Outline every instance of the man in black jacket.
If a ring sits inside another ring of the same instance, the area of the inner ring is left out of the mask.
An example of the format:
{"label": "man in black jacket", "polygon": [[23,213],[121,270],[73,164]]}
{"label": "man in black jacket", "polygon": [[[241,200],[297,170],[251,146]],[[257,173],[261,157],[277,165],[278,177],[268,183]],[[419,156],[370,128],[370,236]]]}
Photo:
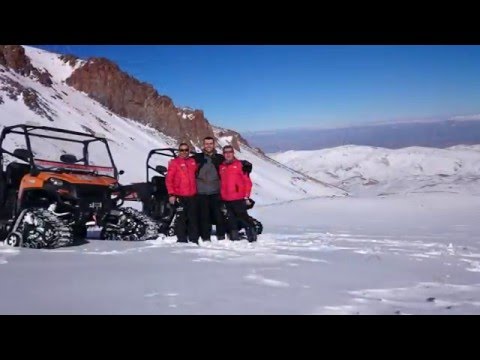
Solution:
{"label": "man in black jacket", "polygon": [[206,137],[203,142],[203,148],[201,153],[194,155],[195,160],[198,165],[196,177],[197,181],[199,221],[200,234],[203,241],[210,241],[210,237],[212,228],[212,223],[216,222],[216,234],[218,240],[224,240],[226,230],[223,216],[221,212],[220,184],[219,169],[220,164],[224,161],[223,155],[217,153],[215,149],[215,140],[211,137]]}

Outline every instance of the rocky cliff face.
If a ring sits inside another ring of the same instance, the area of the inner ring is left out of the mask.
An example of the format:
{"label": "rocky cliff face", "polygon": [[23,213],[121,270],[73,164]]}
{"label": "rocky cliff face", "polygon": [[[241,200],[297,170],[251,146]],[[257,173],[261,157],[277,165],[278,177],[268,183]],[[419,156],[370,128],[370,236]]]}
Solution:
{"label": "rocky cliff face", "polygon": [[39,82],[46,86],[50,87],[52,84],[51,75],[46,71],[41,71],[32,66],[30,59],[26,56],[25,51],[23,47],[19,45],[0,45],[0,65],[2,65],[8,69],[10,69],[24,76],[29,76],[38,79]]}
{"label": "rocky cliff face", "polygon": [[169,97],[161,95],[149,84],[141,82],[124,72],[113,62],[104,58],[91,58],[84,65],[74,71],[70,77],[66,80],[67,84],[87,94],[117,114],[126,117],[136,120],[144,124],[149,124],[165,134],[178,140],[199,144],[204,137],[213,135],[213,131],[211,126],[201,110],[194,110],[177,108]]}
{"label": "rocky cliff face", "polygon": [[241,134],[235,131],[229,129],[217,128],[217,130],[215,134],[217,138],[225,137],[229,137],[231,138],[231,142],[230,143],[233,147],[236,150],[240,150],[240,144],[243,144],[250,147],[250,146],[247,140],[243,138]]}
{"label": "rocky cliff face", "polygon": [[0,64],[17,72],[23,75],[29,75],[32,68],[29,58],[25,54],[23,47],[18,45],[0,45]]}
{"label": "rocky cliff face", "polygon": [[[21,75],[35,79],[47,87],[51,87],[52,83],[51,76],[47,71],[41,71],[33,66],[26,55],[23,47],[18,45],[0,45],[0,65],[4,67],[7,71],[13,71]],[[26,106],[31,110],[41,116],[53,121],[54,112],[36,90],[24,86],[18,82],[5,76],[1,75],[5,70],[0,68],[0,89],[3,93],[11,99],[16,101],[21,97]],[[0,104],[4,104],[4,100],[0,94]]]}

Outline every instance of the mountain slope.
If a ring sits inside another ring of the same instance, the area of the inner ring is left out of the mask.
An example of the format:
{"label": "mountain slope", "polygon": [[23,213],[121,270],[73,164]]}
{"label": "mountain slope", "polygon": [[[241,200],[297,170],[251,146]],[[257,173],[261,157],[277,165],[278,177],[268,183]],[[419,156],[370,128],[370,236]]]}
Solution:
{"label": "mountain slope", "polygon": [[456,146],[445,149],[414,147],[395,150],[371,147],[350,145],[328,149],[311,151],[289,151],[271,155],[275,160],[320,180],[341,186],[355,194],[375,195],[422,192],[446,192],[472,194],[480,194],[480,145],[464,146]]}
{"label": "mountain slope", "polygon": [[[68,79],[88,62],[71,57],[67,57],[25,46],[25,54],[22,58],[21,50],[15,50],[16,61],[9,60],[11,49],[0,49],[0,123],[2,127],[20,123],[31,122],[41,125],[59,127],[82,132],[96,133],[105,135],[109,141],[117,167],[127,172],[120,178],[123,183],[145,180],[145,161],[148,151],[154,148],[175,146],[182,137],[169,136],[153,127],[156,123],[146,124],[118,115],[85,93],[68,85]],[[239,150],[238,157],[250,160],[255,165],[252,177],[255,184],[254,193],[260,203],[266,203],[320,196],[344,195],[342,191],[320,183],[294,171],[275,164],[269,159],[247,145],[236,143]],[[42,141],[34,150],[43,157],[58,159],[63,152],[76,152],[69,143],[58,147],[48,141]],[[192,110],[171,108],[179,112],[178,117],[190,122],[194,126],[194,122],[190,121]],[[92,162],[101,165],[108,164],[106,154],[101,153],[100,148]],[[24,146],[21,142],[14,144],[7,144],[11,149]],[[160,158],[158,163],[166,165],[169,158]],[[233,140],[226,137],[221,140],[222,145]],[[12,70],[12,64],[22,64],[16,70]],[[9,58],[2,63],[2,51],[5,58]],[[192,134],[200,134],[192,128]]]}
{"label": "mountain slope", "polygon": [[329,195],[344,196],[348,194],[345,191],[339,188],[304,175],[277,162],[263,154],[260,150],[249,147],[235,140],[235,135],[220,135],[226,133],[225,129],[214,127],[214,133],[218,140],[218,144],[222,146],[233,143],[238,145],[237,156],[242,159],[248,160],[254,164],[254,170],[251,176],[254,186],[254,196],[266,202],[274,202],[305,198],[312,196],[324,196]]}

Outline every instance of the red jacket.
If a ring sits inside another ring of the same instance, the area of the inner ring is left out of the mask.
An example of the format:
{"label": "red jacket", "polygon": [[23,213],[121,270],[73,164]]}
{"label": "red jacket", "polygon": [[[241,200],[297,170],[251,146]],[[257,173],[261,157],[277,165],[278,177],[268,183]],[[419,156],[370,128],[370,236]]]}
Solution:
{"label": "red jacket", "polygon": [[250,195],[252,188],[252,182],[248,174],[244,173],[242,170],[242,163],[236,159],[230,163],[224,162],[220,165],[219,169],[221,184],[221,196],[222,200],[229,201],[239,200],[250,197]]}
{"label": "red jacket", "polygon": [[167,175],[166,178],[166,185],[169,195],[182,196],[192,196],[197,193],[196,182],[196,174],[197,164],[193,158],[184,159],[184,158],[177,157],[169,162]]}

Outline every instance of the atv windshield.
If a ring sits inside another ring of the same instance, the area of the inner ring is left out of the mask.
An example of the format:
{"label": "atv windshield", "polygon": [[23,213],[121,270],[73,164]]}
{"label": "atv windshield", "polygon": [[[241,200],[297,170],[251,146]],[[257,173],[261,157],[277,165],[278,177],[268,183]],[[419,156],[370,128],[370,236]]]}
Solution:
{"label": "atv windshield", "polygon": [[113,177],[117,176],[114,163],[109,151],[106,139],[102,137],[86,134],[68,132],[62,129],[48,128],[29,128],[25,129],[20,127],[18,130],[16,128],[8,132],[2,145],[2,149],[8,153],[4,154],[5,165],[11,162],[30,162],[12,156],[14,151],[20,149],[29,150],[33,155],[32,163],[40,170],[45,170],[59,172],[72,172],[99,175],[104,175]]}
{"label": "atv windshield", "polygon": [[[47,139],[31,135],[30,139],[31,147],[34,157],[35,166],[42,170],[61,171],[87,173],[98,175],[115,176],[115,171],[113,167],[105,144],[100,141],[94,141],[86,143],[67,140]],[[71,136],[73,140],[81,140],[80,137]]]}

